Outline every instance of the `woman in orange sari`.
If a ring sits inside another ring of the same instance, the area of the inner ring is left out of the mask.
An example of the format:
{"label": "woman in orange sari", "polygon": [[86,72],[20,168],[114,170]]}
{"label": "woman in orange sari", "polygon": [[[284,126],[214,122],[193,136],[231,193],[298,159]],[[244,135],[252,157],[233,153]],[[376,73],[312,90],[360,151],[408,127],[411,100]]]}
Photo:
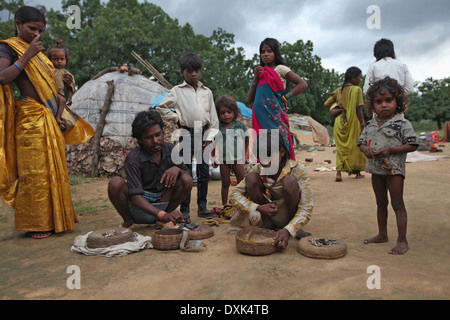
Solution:
{"label": "woman in orange sari", "polygon": [[[73,230],[77,219],[72,201],[65,157],[66,140],[59,128],[55,118],[58,105],[54,66],[43,53],[44,47],[40,37],[46,26],[45,16],[36,8],[25,6],[17,10],[15,17],[16,37],[0,41],[0,194],[4,202],[15,210],[15,230],[26,231],[29,236],[38,239],[49,237],[52,233]],[[11,83],[15,83],[21,96],[15,102]]]}

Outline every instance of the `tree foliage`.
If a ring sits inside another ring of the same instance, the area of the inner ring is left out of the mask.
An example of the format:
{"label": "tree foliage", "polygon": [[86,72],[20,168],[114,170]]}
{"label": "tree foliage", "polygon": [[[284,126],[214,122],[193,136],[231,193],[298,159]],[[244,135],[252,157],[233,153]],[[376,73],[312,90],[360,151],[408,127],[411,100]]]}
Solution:
{"label": "tree foliage", "polygon": [[412,97],[410,107],[407,113],[408,119],[415,121],[419,121],[425,119],[427,119],[435,121],[440,131],[446,121],[450,119],[450,77],[439,80],[428,78],[422,83],[417,86],[417,90]]}

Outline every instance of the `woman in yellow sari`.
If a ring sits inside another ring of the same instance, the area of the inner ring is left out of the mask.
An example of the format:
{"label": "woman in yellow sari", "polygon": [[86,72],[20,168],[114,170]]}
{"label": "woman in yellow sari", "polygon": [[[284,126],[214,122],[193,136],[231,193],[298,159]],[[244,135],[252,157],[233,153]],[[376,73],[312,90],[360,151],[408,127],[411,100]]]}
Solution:
{"label": "woman in yellow sari", "polygon": [[334,125],[334,138],[337,150],[336,161],[336,182],[342,181],[341,172],[348,172],[350,175],[355,173],[357,179],[365,177],[359,172],[365,170],[366,159],[357,146],[364,124],[362,108],[364,104],[363,99],[362,91],[359,86],[362,77],[362,73],[360,69],[356,67],[352,67],[346,70],[344,85],[334,91],[325,103],[325,107],[330,110],[331,115],[335,118]]}
{"label": "woman in yellow sari", "polygon": [[[15,210],[15,230],[27,231],[27,235],[39,239],[48,237],[54,232],[72,231],[77,220],[72,201],[65,157],[65,138],[60,130],[55,118],[58,105],[54,66],[43,53],[44,45],[39,39],[46,26],[45,16],[36,8],[25,6],[17,10],[15,17],[16,37],[0,41],[0,194],[4,202]],[[15,102],[11,85],[14,81],[20,92],[20,96]],[[81,139],[78,137],[80,143],[90,138],[86,136]]]}

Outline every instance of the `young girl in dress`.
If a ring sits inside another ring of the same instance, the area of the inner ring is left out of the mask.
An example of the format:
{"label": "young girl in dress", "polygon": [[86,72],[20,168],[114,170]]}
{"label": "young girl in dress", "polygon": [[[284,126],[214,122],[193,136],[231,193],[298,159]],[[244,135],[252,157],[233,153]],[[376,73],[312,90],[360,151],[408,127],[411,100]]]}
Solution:
{"label": "young girl in dress", "polygon": [[[64,122],[61,118],[65,105],[71,106],[72,102],[72,97],[74,93],[75,89],[74,76],[65,68],[70,59],[68,51],[61,40],[55,40],[55,44],[50,47],[47,52],[47,55],[53,64],[55,68],[55,74],[57,83],[59,104],[56,119],[59,125],[63,128]],[[67,92],[67,99],[65,93],[65,87]]]}
{"label": "young girl in dress", "polygon": [[[308,86],[306,82],[286,65],[281,55],[277,39],[270,38],[266,38],[260,45],[259,51],[260,55],[260,66],[255,68],[254,75],[248,94],[248,102],[253,104],[252,127],[258,135],[261,130],[279,129],[281,134],[290,153],[291,159],[295,160],[295,153],[291,136],[287,112],[287,103],[289,99],[302,93]],[[291,92],[286,92],[286,84],[287,80],[295,85]]]}
{"label": "young girl in dress", "polygon": [[[249,139],[247,127],[240,121],[236,119],[241,113],[234,98],[228,95],[224,95],[217,98],[215,102],[217,112],[220,123],[219,127],[221,138],[217,143],[220,160],[220,169],[222,184],[221,189],[222,205],[228,204],[228,195],[230,183],[230,179],[231,169],[235,173],[238,184],[245,176],[245,171],[244,164],[248,155]],[[213,167],[217,168],[218,163],[214,161]]]}
{"label": "young girl in dress", "polygon": [[387,77],[378,81],[368,90],[365,102],[368,114],[376,113],[376,117],[372,118],[363,131],[359,143],[360,149],[367,158],[366,171],[372,174],[372,184],[376,199],[377,207],[378,235],[364,240],[364,244],[384,242],[388,241],[387,227],[388,209],[388,190],[391,198],[391,203],[396,215],[398,233],[397,244],[388,252],[392,254],[404,254],[409,248],[406,237],[407,229],[407,214],[403,199],[403,193],[405,174],[406,153],[415,151],[418,147],[418,139],[410,122],[400,115],[406,109],[407,98],[402,86],[394,79]]}

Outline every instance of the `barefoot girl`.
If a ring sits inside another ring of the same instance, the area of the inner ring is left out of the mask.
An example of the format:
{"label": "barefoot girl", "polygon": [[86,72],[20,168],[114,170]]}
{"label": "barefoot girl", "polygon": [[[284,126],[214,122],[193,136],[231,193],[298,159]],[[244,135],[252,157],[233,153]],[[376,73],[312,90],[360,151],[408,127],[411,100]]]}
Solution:
{"label": "barefoot girl", "polygon": [[[238,183],[244,178],[245,174],[244,166],[246,157],[248,153],[249,139],[247,128],[244,123],[236,119],[240,115],[240,111],[234,98],[228,95],[222,95],[215,100],[216,108],[220,123],[219,128],[222,140],[218,143],[220,160],[220,170],[222,183],[221,190],[222,204],[225,205],[228,201],[228,194],[230,183],[230,175],[232,169],[235,174]],[[217,168],[217,162],[212,165]]]}
{"label": "barefoot girl", "polygon": [[364,240],[364,244],[388,241],[387,228],[388,206],[388,190],[391,198],[391,203],[396,215],[398,232],[397,245],[388,252],[394,254],[404,254],[409,248],[406,237],[407,229],[407,214],[403,199],[403,194],[406,156],[408,152],[414,152],[418,147],[418,140],[411,123],[399,114],[405,111],[407,100],[404,90],[396,80],[387,77],[377,82],[368,90],[366,98],[367,114],[376,113],[377,116],[370,121],[363,131],[359,143],[360,149],[367,158],[366,171],[372,174],[372,184],[377,204],[377,217],[379,233],[374,237]]}
{"label": "barefoot girl", "polygon": [[[308,86],[306,82],[289,68],[285,64],[280,52],[278,40],[271,38],[267,38],[261,42],[259,50],[260,56],[260,65],[255,68],[253,81],[248,92],[248,102],[253,104],[252,128],[258,135],[261,130],[279,129],[290,154],[291,159],[295,160],[295,153],[289,127],[289,122],[287,114],[287,101],[291,98],[295,97],[305,91]],[[295,85],[291,92],[286,92],[286,84],[287,80]]]}

